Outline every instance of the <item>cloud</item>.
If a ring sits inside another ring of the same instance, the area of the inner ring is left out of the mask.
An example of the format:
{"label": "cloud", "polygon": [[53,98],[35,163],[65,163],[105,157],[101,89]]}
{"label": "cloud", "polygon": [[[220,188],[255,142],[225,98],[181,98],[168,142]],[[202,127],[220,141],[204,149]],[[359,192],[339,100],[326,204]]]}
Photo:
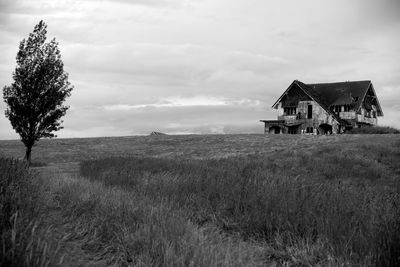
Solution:
{"label": "cloud", "polygon": [[[256,107],[241,105],[223,105],[221,106],[183,106],[173,107],[133,109],[121,110],[106,110],[103,108],[90,106],[85,108],[77,108],[68,112],[68,119],[64,122],[65,129],[59,133],[59,137],[67,137],[71,134],[80,132],[82,136],[87,136],[148,134],[153,131],[157,131],[174,134],[181,133],[215,133],[217,129],[224,129],[224,133],[237,133],[239,128],[243,132],[262,132],[263,127],[259,120],[267,117],[269,113]],[[275,115],[273,111],[271,115]],[[97,130],[99,134],[95,134]]]}
{"label": "cloud", "polygon": [[128,5],[141,5],[151,7],[156,7],[165,6],[170,7],[175,6],[179,6],[181,5],[183,1],[181,0],[99,0],[84,0],[89,2],[91,2],[90,1],[98,3],[98,2],[115,3],[120,3]]}
{"label": "cloud", "polygon": [[[19,1],[0,0],[0,48],[3,52],[0,67],[0,86],[11,83],[19,41],[28,36],[37,22],[42,19],[48,24],[48,38],[56,37],[59,42],[64,66],[75,89],[66,103],[72,107],[65,118],[65,128],[59,136],[120,135],[143,134],[156,130],[179,133],[246,132],[263,130],[258,120],[277,118],[270,106],[295,78],[309,83],[369,79],[373,82],[385,114],[384,120],[400,127],[396,103],[400,102],[400,53],[396,45],[400,42],[399,4],[398,0],[359,0],[349,1],[289,0],[285,1],[199,0],[190,1],[176,0],[103,0]],[[8,122],[4,118],[0,120],[0,139],[15,136]],[[1,113],[5,104],[0,104]]]}
{"label": "cloud", "polygon": [[[288,64],[285,59],[247,52],[210,47],[191,44],[166,44],[138,43],[136,44],[124,44],[92,46],[82,44],[70,45],[63,48],[69,52],[63,54],[65,65],[76,88],[73,97],[82,104],[88,99],[100,105],[118,106],[122,109],[157,103],[160,97],[164,99],[176,95],[183,97],[192,97],[196,95],[208,95],[217,98],[248,98],[252,99],[269,95],[267,88],[271,86],[280,69],[284,69]],[[91,88],[95,88],[96,94]]]}
{"label": "cloud", "polygon": [[155,103],[149,104],[131,105],[127,104],[107,105],[103,107],[107,111],[126,111],[139,109],[158,108],[168,108],[191,107],[198,107],[221,106],[226,106],[230,105],[235,106],[249,106],[254,107],[260,105],[260,101],[256,100],[244,99],[236,100],[221,98],[202,96],[195,96],[193,97],[172,97],[166,98]]}
{"label": "cloud", "polygon": [[98,73],[117,73],[155,78],[162,75],[166,80],[171,79],[178,79],[187,81],[206,78],[216,71],[223,69],[252,72],[257,75],[264,75],[283,67],[287,64],[287,60],[279,57],[260,54],[255,54],[248,52],[196,45],[197,44],[172,44],[150,43],[132,43],[128,44],[118,44],[98,46],[88,45],[72,45],[64,48],[70,51],[65,60],[69,66],[80,71]]}
{"label": "cloud", "polygon": [[41,14],[39,15],[53,14],[68,11],[73,11],[77,12],[82,11],[82,8],[89,8],[94,9],[105,6],[109,7],[114,5],[116,3],[130,5],[137,5],[149,7],[176,7],[181,5],[182,0],[59,0],[55,1],[51,0],[30,1],[12,0],[0,0],[0,13],[9,15],[12,14],[21,14],[26,15]]}
{"label": "cloud", "polygon": [[112,111],[125,111],[134,109],[153,108],[166,108],[175,107],[206,106],[224,106],[228,104],[227,102],[222,99],[215,98],[211,97],[197,96],[190,98],[180,98],[182,97],[169,98],[159,101],[156,103],[150,104],[130,105],[126,104],[110,105],[104,107],[105,110]]}

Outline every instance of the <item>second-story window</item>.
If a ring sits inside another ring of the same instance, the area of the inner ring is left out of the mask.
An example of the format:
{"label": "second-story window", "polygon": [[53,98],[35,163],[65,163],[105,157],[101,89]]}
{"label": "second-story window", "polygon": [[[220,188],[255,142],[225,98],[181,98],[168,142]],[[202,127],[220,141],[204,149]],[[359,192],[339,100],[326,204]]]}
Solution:
{"label": "second-story window", "polygon": [[307,119],[312,119],[312,115],[313,111],[312,109],[312,105],[308,105],[307,115]]}
{"label": "second-story window", "polygon": [[296,107],[285,107],[284,110],[284,114],[287,115],[296,115]]}

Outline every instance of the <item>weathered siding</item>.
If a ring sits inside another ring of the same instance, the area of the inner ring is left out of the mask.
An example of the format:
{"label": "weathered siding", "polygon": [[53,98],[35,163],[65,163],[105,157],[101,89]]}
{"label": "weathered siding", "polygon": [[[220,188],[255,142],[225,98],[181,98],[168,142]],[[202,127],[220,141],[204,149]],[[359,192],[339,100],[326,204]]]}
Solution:
{"label": "weathered siding", "polygon": [[367,123],[372,125],[376,125],[377,123],[377,118],[371,118],[365,117],[365,116],[361,114],[357,114],[357,122],[363,123]]}
{"label": "weathered siding", "polygon": [[[327,124],[332,126],[332,132],[335,133],[338,131],[338,123],[333,116],[323,109],[318,103],[314,101],[309,100],[307,101],[298,101],[297,112],[296,110],[297,115],[284,115],[282,105],[278,105],[278,114],[283,114],[278,116],[278,119],[283,120],[288,124],[293,124],[297,122],[301,122],[302,124],[299,128],[305,131],[308,127],[312,127],[318,130],[321,124]],[[310,104],[312,107],[312,118],[308,119],[308,107]]]}
{"label": "weathered siding", "polygon": [[347,119],[351,120],[352,119],[356,119],[356,112],[354,111],[350,111],[348,112],[341,112],[339,113],[339,117],[343,119]]}
{"label": "weathered siding", "polygon": [[298,108],[299,112],[307,118],[308,106],[308,105],[312,105],[312,118],[310,119],[306,119],[304,125],[303,123],[302,128],[305,129],[308,127],[318,128],[322,124],[327,124],[332,126],[332,133],[336,133],[338,129],[338,124],[334,117],[330,114],[317,103],[318,102],[312,101],[300,101],[299,104]]}

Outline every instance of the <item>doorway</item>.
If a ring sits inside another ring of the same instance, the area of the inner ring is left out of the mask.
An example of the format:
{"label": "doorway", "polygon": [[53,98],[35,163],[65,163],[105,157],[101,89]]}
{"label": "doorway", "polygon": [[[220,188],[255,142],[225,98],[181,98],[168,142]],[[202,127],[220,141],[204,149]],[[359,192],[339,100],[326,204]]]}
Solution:
{"label": "doorway", "polygon": [[281,127],[277,126],[273,126],[269,128],[269,133],[272,134],[280,134],[281,132]]}
{"label": "doorway", "polygon": [[288,129],[288,134],[298,134],[299,132],[299,128],[301,128],[297,125],[295,126],[289,126]]}
{"label": "doorway", "polygon": [[332,125],[328,124],[320,124],[320,126],[319,127],[322,134],[332,134]]}

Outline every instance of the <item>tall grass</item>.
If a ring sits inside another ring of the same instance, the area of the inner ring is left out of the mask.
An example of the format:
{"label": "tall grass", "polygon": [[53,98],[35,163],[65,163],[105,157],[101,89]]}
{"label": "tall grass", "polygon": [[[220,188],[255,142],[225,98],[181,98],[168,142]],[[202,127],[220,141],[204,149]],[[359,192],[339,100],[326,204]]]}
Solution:
{"label": "tall grass", "polygon": [[308,152],[278,152],[272,155],[263,155],[221,159],[197,160],[149,158],[112,158],[81,162],[81,174],[94,180],[99,180],[106,185],[119,186],[130,189],[136,193],[158,201],[169,201],[174,209],[185,211],[188,217],[199,225],[215,225],[226,233],[238,233],[245,239],[256,239],[267,244],[275,250],[270,256],[282,262],[290,261],[294,264],[318,264],[325,265],[333,254],[337,261],[342,263],[381,266],[394,266],[400,264],[400,188],[398,179],[400,159],[400,148],[375,145],[363,145],[352,149],[338,146],[312,150]]}
{"label": "tall grass", "polygon": [[52,255],[49,251],[55,252],[56,248],[45,240],[52,234],[48,229],[39,228],[42,204],[42,200],[43,185],[42,181],[29,172],[25,163],[16,160],[0,158],[0,266],[46,266],[52,263]]}
{"label": "tall grass", "polygon": [[265,249],[250,242],[244,242],[237,237],[223,234],[215,226],[199,227],[186,219],[181,212],[176,210],[167,202],[155,202],[147,198],[113,187],[106,187],[99,183],[81,179],[64,178],[58,181],[52,186],[61,211],[65,219],[70,222],[70,240],[77,240],[77,244],[90,257],[82,265],[99,266],[261,266],[271,261],[265,258]]}

